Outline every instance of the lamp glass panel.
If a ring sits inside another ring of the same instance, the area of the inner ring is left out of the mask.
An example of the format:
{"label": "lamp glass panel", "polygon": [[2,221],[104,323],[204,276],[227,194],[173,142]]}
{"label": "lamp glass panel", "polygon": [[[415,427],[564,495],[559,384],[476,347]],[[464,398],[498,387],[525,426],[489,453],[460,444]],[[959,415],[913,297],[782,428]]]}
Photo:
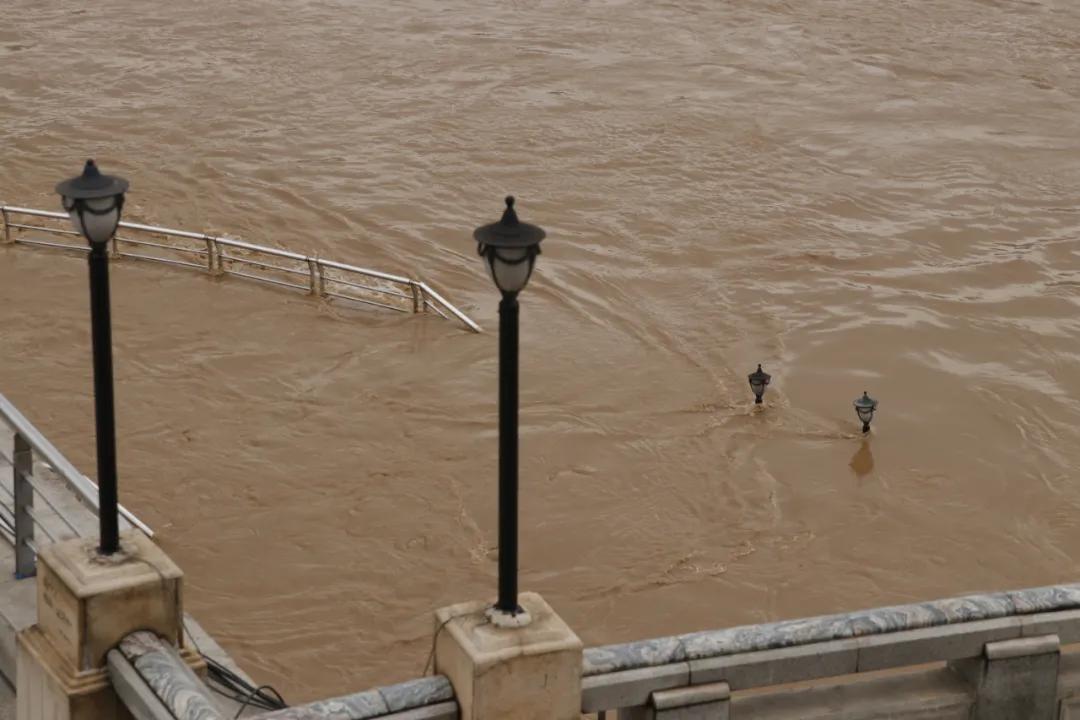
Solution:
{"label": "lamp glass panel", "polygon": [[528,257],[530,248],[499,248],[493,254],[490,270],[494,281],[498,288],[505,292],[517,292],[523,289],[528,281],[531,270],[532,262]]}
{"label": "lamp glass panel", "polygon": [[864,423],[870,422],[873,416],[874,409],[870,408],[860,408],[856,408],[858,416]]}
{"label": "lamp glass panel", "polygon": [[[100,243],[106,242],[113,236],[119,221],[119,210],[115,197],[109,197],[83,200],[88,209],[100,212],[107,210],[104,214],[96,214],[89,212],[83,212],[80,220],[80,214],[73,206],[69,211],[69,217],[75,230],[84,236],[89,242]],[[70,202],[65,199],[65,207]]]}

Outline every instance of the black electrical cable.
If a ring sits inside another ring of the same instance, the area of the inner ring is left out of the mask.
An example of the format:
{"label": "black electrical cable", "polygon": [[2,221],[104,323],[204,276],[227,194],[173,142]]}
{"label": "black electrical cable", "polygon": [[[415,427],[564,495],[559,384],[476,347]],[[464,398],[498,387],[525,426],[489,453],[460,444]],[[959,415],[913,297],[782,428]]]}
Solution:
{"label": "black electrical cable", "polygon": [[267,710],[279,710],[288,706],[278,691],[271,686],[265,685],[255,688],[242,679],[235,673],[211,658],[203,655],[208,667],[208,678],[225,689],[220,690],[211,686],[211,688],[220,694],[242,704],[241,710],[248,705]]}
{"label": "black electrical cable", "polygon": [[188,635],[202,659],[206,662],[208,679],[221,686],[222,690],[208,683],[208,687],[213,691],[242,705],[235,716],[238,717],[246,707],[250,706],[269,711],[284,709],[289,706],[278,691],[269,685],[255,687],[224,665],[202,652],[189,630]]}
{"label": "black electrical cable", "polygon": [[270,690],[277,694],[277,691],[268,685],[264,685],[252,690],[244,700],[234,716],[234,720],[238,719],[245,708],[252,703],[253,698],[254,698],[265,690]]}

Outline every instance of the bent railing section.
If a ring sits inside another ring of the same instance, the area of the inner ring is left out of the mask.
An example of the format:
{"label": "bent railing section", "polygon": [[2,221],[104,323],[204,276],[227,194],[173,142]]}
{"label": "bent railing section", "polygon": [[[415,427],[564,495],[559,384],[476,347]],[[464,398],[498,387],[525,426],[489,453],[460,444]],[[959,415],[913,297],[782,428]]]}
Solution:
{"label": "bent railing section", "polygon": [[[433,312],[446,319],[453,317],[472,332],[481,332],[481,327],[423,281],[275,248],[254,244],[231,238],[122,221],[109,249],[113,257],[134,259],[205,271],[214,275],[238,277],[323,297],[400,312],[415,313]],[[4,242],[79,252],[88,251],[80,236],[67,226],[68,218],[64,213],[0,205]],[[30,236],[31,232],[49,234],[48,240]],[[31,223],[30,218],[41,219]]]}
{"label": "bent railing section", "polygon": [[[35,575],[35,561],[38,549],[42,544],[70,538],[96,535],[96,529],[83,527],[72,510],[69,503],[80,502],[89,507],[96,516],[98,508],[98,491],[95,483],[76,469],[37,428],[33,426],[7,398],[0,394],[0,426],[6,427],[13,436],[11,455],[0,447],[0,465],[11,467],[10,482],[0,473],[0,532],[15,548],[16,576],[27,577]],[[121,505],[121,527],[137,527],[152,538],[152,530]]]}
{"label": "bent railing section", "polygon": [[[981,685],[971,683],[972,662],[1006,662],[1017,657],[1054,657],[1054,662],[1043,667],[1054,675],[1050,686],[1065,718],[1067,704],[1080,700],[1080,653],[1061,654],[1061,682],[1057,679],[1060,645],[1080,642],[1080,584],[969,596],[841,614],[688,634],[584,650],[581,712],[605,720],[620,718],[727,718],[726,703],[733,703],[741,718],[754,718],[761,702],[791,692],[789,683],[820,681],[826,693],[834,692],[834,681],[880,683],[882,702],[901,709],[889,717],[918,716],[926,687],[937,693],[937,702],[963,708],[978,701]],[[449,682],[441,675],[329,700],[263,714],[260,718],[279,720],[362,720],[378,718],[450,720],[458,715]],[[180,672],[175,651],[155,636],[138,633],[121,643],[121,650],[177,720],[218,720],[193,709],[202,705],[183,701],[185,693],[162,676]],[[160,653],[173,656],[171,664],[138,659],[133,647],[144,647],[153,639]],[[796,711],[782,717],[799,717],[810,695],[794,695]],[[916,668],[898,676],[865,675],[877,670]],[[166,716],[144,717],[136,713],[139,720],[166,720]],[[912,714],[904,713],[904,700],[911,700]],[[885,695],[908,692],[909,698]]]}

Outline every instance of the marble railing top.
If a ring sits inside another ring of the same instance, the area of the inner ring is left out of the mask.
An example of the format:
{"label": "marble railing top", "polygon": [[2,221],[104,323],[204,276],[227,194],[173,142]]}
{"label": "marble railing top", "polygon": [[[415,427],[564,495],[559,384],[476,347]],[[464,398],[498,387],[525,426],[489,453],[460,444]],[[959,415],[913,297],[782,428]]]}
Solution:
{"label": "marble railing top", "polygon": [[172,716],[180,720],[225,720],[223,712],[210,695],[208,690],[180,657],[175,648],[156,634],[149,631],[138,631],[126,636],[119,645],[119,649],[154,693],[169,710]]}
{"label": "marble railing top", "polygon": [[789,647],[820,642],[1028,614],[1080,609],[1080,583],[1020,590],[972,595],[899,606],[883,607],[847,613],[692,633],[621,644],[589,648],[584,651],[583,674],[589,676],[732,654]]}
{"label": "marble railing top", "polygon": [[444,676],[438,675],[413,680],[391,686],[387,686],[336,698],[318,701],[259,715],[255,720],[367,720],[455,699],[454,693],[448,680]]}
{"label": "marble railing top", "polygon": [[[206,687],[190,670],[169,643],[152,632],[138,631],[127,636],[118,647],[157,697],[162,701],[176,720],[226,720],[225,714],[213,699]],[[367,720],[455,699],[452,688],[445,676],[437,675],[336,698],[319,701],[253,716],[250,720]]]}

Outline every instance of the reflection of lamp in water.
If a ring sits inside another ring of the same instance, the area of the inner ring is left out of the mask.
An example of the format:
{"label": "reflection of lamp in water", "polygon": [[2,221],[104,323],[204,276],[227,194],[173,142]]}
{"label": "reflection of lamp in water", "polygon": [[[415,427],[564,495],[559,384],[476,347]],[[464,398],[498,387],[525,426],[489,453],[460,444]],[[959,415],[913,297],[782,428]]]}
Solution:
{"label": "reflection of lamp in water", "polygon": [[872,472],[874,467],[874,460],[869,441],[864,439],[861,444],[860,448],[851,458],[849,465],[855,473],[858,478],[864,477]]}
{"label": "reflection of lamp in water", "polygon": [[872,399],[865,390],[863,396],[855,400],[853,404],[859,418],[863,423],[862,432],[867,433],[870,429],[870,424],[879,401]]}
{"label": "reflection of lamp in water", "polygon": [[90,243],[89,273],[98,477],[100,540],[99,552],[104,555],[111,555],[119,550],[117,482],[109,287],[107,243],[115,235],[129,182],[121,178],[101,174],[93,160],[87,160],[82,175],[61,182],[55,187],[76,231]]}
{"label": "reflection of lamp in water", "polygon": [[760,363],[756,371],[748,376],[750,386],[755,396],[755,404],[761,404],[763,394],[771,379],[771,375],[763,371]]}
{"label": "reflection of lamp in water", "polygon": [[514,209],[514,197],[505,198],[506,208],[499,222],[480,227],[474,233],[479,252],[494,282],[503,295],[500,303],[499,358],[499,545],[498,602],[488,613],[495,625],[520,626],[529,623],[529,616],[518,604],[517,582],[518,536],[518,307],[517,295],[526,285],[531,275],[545,231],[537,226],[520,222]]}

